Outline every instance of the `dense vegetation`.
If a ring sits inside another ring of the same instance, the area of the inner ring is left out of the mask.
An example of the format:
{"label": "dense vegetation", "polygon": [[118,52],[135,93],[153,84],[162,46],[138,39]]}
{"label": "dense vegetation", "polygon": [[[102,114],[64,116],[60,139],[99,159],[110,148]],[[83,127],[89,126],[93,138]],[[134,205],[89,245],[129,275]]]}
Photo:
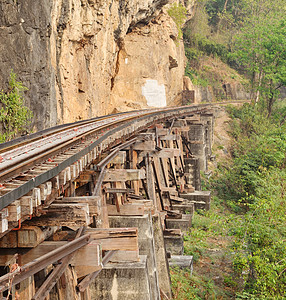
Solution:
{"label": "dense vegetation", "polygon": [[249,87],[252,97],[257,102],[261,95],[267,100],[267,105],[269,116],[271,113],[272,107],[279,95],[279,88],[286,85],[286,23],[285,16],[286,8],[283,0],[272,1],[270,0],[199,0],[197,4],[195,16],[184,28],[184,38],[186,53],[188,59],[188,63],[186,69],[186,75],[190,77],[193,82],[198,85],[221,85],[221,81],[225,78],[218,76],[214,77],[214,72],[209,72],[205,67],[206,56],[210,56],[227,64],[241,73],[246,76],[249,82]]}
{"label": "dense vegetation", "polygon": [[29,124],[31,123],[32,113],[24,104],[23,92],[28,89],[19,81],[17,81],[16,75],[12,70],[10,74],[9,84],[9,88],[7,92],[0,91],[0,101],[1,105],[0,112],[0,122],[1,126],[0,143],[8,141],[18,136],[19,134],[26,133]]}
{"label": "dense vegetation", "polygon": [[173,289],[177,299],[284,299],[286,295],[286,174],[285,166],[286,160],[286,126],[282,118],[286,104],[278,101],[275,106],[271,117],[267,118],[268,113],[265,105],[254,105],[246,104],[241,108],[228,107],[228,111],[231,117],[229,132],[231,136],[231,159],[221,161],[210,179],[205,181],[207,189],[211,189],[213,193],[213,205],[209,212],[200,212],[196,213],[193,226],[185,238],[185,253],[195,257],[194,275],[190,277],[187,271],[172,270]]}
{"label": "dense vegetation", "polygon": [[[231,119],[228,126],[231,143],[227,159],[220,161],[211,178],[205,180],[206,188],[213,191],[213,203],[210,212],[196,212],[192,229],[185,237],[185,252],[194,257],[194,271],[191,277],[188,271],[172,270],[173,291],[176,299],[286,299],[286,293],[286,115],[286,103],[279,96],[281,87],[286,85],[286,36],[285,1],[255,0],[202,0],[197,2],[196,15],[184,29],[184,39],[188,63],[185,71],[194,84],[204,86],[216,86],[221,84],[207,64],[209,57],[228,65],[246,78],[251,92],[252,104],[246,104],[240,108],[230,106],[227,110]],[[237,75],[228,70],[232,77]]]}
{"label": "dense vegetation", "polygon": [[281,109],[276,108],[273,118],[267,118],[267,110],[249,105],[245,105],[242,109],[230,109],[230,113],[233,119],[231,123],[231,134],[233,138],[232,155],[233,159],[220,165],[215,176],[212,181],[212,186],[218,193],[219,198],[234,212],[241,214],[241,218],[231,232],[234,237],[233,249],[235,253],[234,260],[234,269],[238,278],[243,279],[243,295],[255,298],[286,297],[286,192],[286,172],[285,168],[286,156],[286,126],[281,123]]}

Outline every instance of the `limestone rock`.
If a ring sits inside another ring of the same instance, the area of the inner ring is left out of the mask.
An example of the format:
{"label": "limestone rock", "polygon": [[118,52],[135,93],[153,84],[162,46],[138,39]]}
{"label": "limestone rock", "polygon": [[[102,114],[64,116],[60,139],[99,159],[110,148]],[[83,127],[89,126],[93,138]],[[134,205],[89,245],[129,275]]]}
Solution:
{"label": "limestone rock", "polygon": [[160,105],[179,103],[181,89],[184,65],[184,53],[182,41],[176,44],[173,40],[177,35],[176,25],[162,8],[172,0],[118,0],[57,0],[45,1],[19,0],[3,0],[0,4],[0,88],[6,90],[11,68],[29,90],[25,94],[26,103],[34,113],[34,129],[37,130],[62,123],[75,121],[109,113],[116,110],[121,111],[157,105],[152,102],[156,93],[160,95]]}
{"label": "limestone rock", "polygon": [[177,28],[172,20],[167,14],[161,13],[154,21],[147,25],[136,28],[123,39],[123,46],[119,53],[117,64],[118,70],[113,82],[110,106],[110,111],[115,107],[120,107],[124,110],[128,110],[131,103],[137,106],[139,102],[143,107],[163,107],[167,105],[174,105],[179,95],[183,88],[184,64],[185,60],[184,49],[182,41],[175,43],[171,36],[178,36]]}

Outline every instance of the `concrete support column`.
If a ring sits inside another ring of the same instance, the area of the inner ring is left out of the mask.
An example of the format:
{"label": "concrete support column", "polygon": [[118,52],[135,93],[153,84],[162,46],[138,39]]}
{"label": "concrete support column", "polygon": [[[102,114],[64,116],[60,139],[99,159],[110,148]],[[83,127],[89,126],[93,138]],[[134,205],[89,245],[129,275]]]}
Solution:
{"label": "concrete support column", "polygon": [[169,298],[170,299],[172,298],[171,285],[171,281],[170,276],[169,267],[164,240],[163,232],[162,227],[160,216],[159,214],[156,214],[152,216],[154,234],[155,248],[156,262],[158,274],[159,284],[160,290],[162,290]]}
{"label": "concrete support column", "polygon": [[202,123],[196,122],[198,123],[193,124],[189,124],[190,128],[189,133],[190,147],[192,154],[198,158],[199,166],[202,171],[205,171],[207,168],[206,148],[205,137],[205,125]]}
{"label": "concrete support column", "polygon": [[[109,221],[110,227],[114,228],[133,227],[138,227],[138,233],[139,251],[140,255],[147,255],[147,264],[151,290],[151,299],[155,300],[160,299],[160,294],[158,276],[156,258],[155,252],[154,235],[153,231],[152,218],[150,213],[142,216],[109,216]],[[136,297],[132,299],[137,299]]]}
{"label": "concrete support column", "polygon": [[108,263],[103,269],[100,273],[95,279],[89,286],[90,292],[90,299],[115,300],[129,300],[140,299],[153,300],[152,296],[151,288],[149,282],[148,270],[147,265],[147,256],[140,256],[140,262],[133,262],[129,263],[125,262],[121,263]]}

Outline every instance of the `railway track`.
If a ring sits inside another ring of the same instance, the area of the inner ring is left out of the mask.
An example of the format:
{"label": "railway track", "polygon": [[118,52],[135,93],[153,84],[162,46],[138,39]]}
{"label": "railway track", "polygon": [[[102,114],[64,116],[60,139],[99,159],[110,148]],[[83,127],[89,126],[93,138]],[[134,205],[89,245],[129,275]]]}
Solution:
{"label": "railway track", "polygon": [[[84,292],[106,264],[118,250],[116,261],[129,260],[137,264],[139,260],[139,231],[146,226],[153,226],[149,220],[151,213],[158,222],[158,232],[161,231],[160,244],[169,243],[168,238],[180,238],[180,232],[170,224],[176,220],[189,226],[190,215],[186,218],[174,208],[187,201],[180,197],[181,193],[191,192],[193,199],[187,209],[193,211],[196,205],[210,207],[210,192],[194,192],[199,175],[193,170],[202,158],[194,155],[209,155],[212,127],[215,107],[227,103],[216,103],[137,111],[107,116],[55,127],[0,145],[0,235],[2,254],[0,267],[5,265],[13,259],[18,267],[0,277],[0,294],[6,290],[13,291],[12,287],[44,269],[49,265],[54,264],[53,271],[37,291],[30,291],[34,295],[32,299],[42,299],[48,294],[64,272],[72,266],[78,277],[71,280],[77,286],[79,291]],[[128,216],[128,221],[139,220],[145,224],[142,228],[133,224],[121,224],[119,228],[109,228],[109,216]],[[152,288],[151,294],[161,293],[154,271],[147,274]],[[183,136],[195,147],[186,151],[183,145]],[[184,175],[185,165],[184,158],[196,160],[187,164],[189,177]],[[157,255],[152,247],[156,236],[150,236],[154,241],[145,249],[151,249],[149,255]],[[92,251],[87,255],[78,257],[78,251]],[[150,270],[155,267],[153,258],[148,260]],[[165,279],[167,275],[167,267],[160,273]],[[3,230],[4,218],[8,225]],[[56,247],[50,252],[47,247]],[[195,148],[199,145],[206,148]],[[51,244],[47,239],[52,237]]]}
{"label": "railway track", "polygon": [[[186,106],[173,108],[173,107],[158,109],[144,110],[129,112],[96,118],[58,126],[23,137],[14,140],[0,145],[0,210],[4,208],[17,199],[28,193],[35,187],[49,180],[74,163],[79,159],[95,149],[94,158],[103,151],[101,143],[113,134],[125,128],[128,133],[107,145],[105,145],[106,148],[124,141],[138,132],[149,126],[153,123],[161,120],[199,112],[208,110],[217,105],[225,105],[226,102]],[[127,128],[136,127],[135,123],[140,123],[140,126],[134,130]],[[227,102],[227,103],[241,103],[241,101]]]}

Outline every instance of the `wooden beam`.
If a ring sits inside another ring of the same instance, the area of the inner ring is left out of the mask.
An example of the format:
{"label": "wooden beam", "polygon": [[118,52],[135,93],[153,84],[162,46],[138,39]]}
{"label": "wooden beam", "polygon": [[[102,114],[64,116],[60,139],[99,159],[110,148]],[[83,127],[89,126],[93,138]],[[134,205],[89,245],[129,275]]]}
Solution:
{"label": "wooden beam", "polygon": [[40,228],[41,227],[24,225],[25,226],[22,226],[20,230],[15,231],[11,231],[4,236],[0,239],[0,248],[34,248],[46,239],[53,235],[56,230],[58,230],[58,227],[46,227],[42,229]]}
{"label": "wooden beam", "polygon": [[168,141],[173,140],[179,140],[180,138],[180,136],[176,134],[171,134],[167,135],[163,135],[159,136],[160,138],[160,140],[170,140]]}
{"label": "wooden beam", "polygon": [[104,178],[103,182],[114,182],[138,180],[144,179],[146,176],[144,170],[142,169],[134,170],[136,169],[107,169]]}
{"label": "wooden beam", "polygon": [[43,226],[41,225],[45,224],[45,226],[67,226],[72,228],[76,227],[85,226],[89,225],[91,222],[89,212],[89,208],[88,203],[62,203],[60,204],[56,203],[51,205],[48,209],[44,210],[44,214],[39,217],[34,218],[27,223],[30,225]]}
{"label": "wooden beam", "polygon": [[87,275],[91,273],[102,269],[102,253],[101,244],[97,240],[93,240],[88,244],[77,251],[74,255],[70,263],[75,269],[76,275],[77,273],[77,278],[80,278]]}
{"label": "wooden beam", "polygon": [[103,229],[95,228],[87,228],[86,233],[90,234],[91,238],[102,244],[102,250],[138,250],[138,228],[101,228]]}
{"label": "wooden beam", "polygon": [[152,151],[150,150],[155,150],[155,141],[151,140],[149,140],[142,142],[138,142],[133,145],[133,150],[138,150],[142,151],[147,150]]}
{"label": "wooden beam", "polygon": [[174,125],[173,130],[173,131],[182,132],[188,132],[190,129],[190,127],[188,126],[175,127]]}
{"label": "wooden beam", "polygon": [[125,204],[120,206],[120,210],[119,213],[115,205],[107,205],[108,215],[111,216],[129,215],[130,216],[140,216],[144,215],[145,207],[144,209],[144,204]]}
{"label": "wooden beam", "polygon": [[175,202],[182,203],[187,201],[183,198],[178,197],[173,195],[170,195],[171,200]]}
{"label": "wooden beam", "polygon": [[122,188],[108,188],[106,187],[102,190],[106,193],[115,193],[113,194],[120,193],[134,193],[134,189]]}
{"label": "wooden beam", "polygon": [[144,151],[139,154],[140,157],[145,157],[147,154],[148,153],[150,157],[167,158],[172,158],[177,157],[181,155],[180,149],[172,148],[162,148],[161,150],[157,151]]}
{"label": "wooden beam", "polygon": [[19,261],[21,265],[24,265],[49,253],[52,251],[57,249],[62,246],[67,244],[69,242],[65,241],[44,241],[36,247],[24,254],[19,256]]}
{"label": "wooden beam", "polygon": [[[75,253],[72,253],[67,256],[62,259],[61,258],[60,264],[58,264],[48,276],[44,282],[41,286],[37,291],[32,300],[44,300],[49,294],[49,293],[54,286],[64,273],[70,261],[74,256]],[[76,239],[77,238],[82,234],[83,228],[82,226],[78,231],[76,235]]]}
{"label": "wooden beam", "polygon": [[156,210],[157,210],[157,202],[155,190],[155,182],[154,178],[153,173],[151,162],[151,159],[148,154],[145,158],[146,174],[146,189],[148,194],[149,200],[150,198],[153,202]]}
{"label": "wooden beam", "polygon": [[53,202],[54,204],[73,203],[75,204],[80,203],[87,203],[89,208],[89,215],[91,216],[95,215],[99,215],[102,205],[102,197],[100,196],[79,196],[77,197],[68,197],[58,198]]}
{"label": "wooden beam", "polygon": [[[84,292],[86,289],[90,284],[98,275],[100,273],[100,269],[99,271],[94,272],[85,277],[77,286],[80,292]],[[105,255],[102,261],[103,266],[108,263],[108,262],[114,254],[117,251],[108,251]]]}
{"label": "wooden beam", "polygon": [[[130,152],[131,168],[133,169],[137,169],[138,157],[138,152],[133,150],[133,148],[131,148]],[[131,185],[134,190],[134,193],[137,195],[139,195],[139,181],[133,181],[132,180]]]}
{"label": "wooden beam", "polygon": [[43,229],[38,228],[40,227],[34,226],[30,226],[24,225],[18,232],[17,230],[18,243],[18,247],[25,248],[34,248],[46,239],[53,235],[59,228],[60,227],[55,226],[51,227],[47,227]]}

